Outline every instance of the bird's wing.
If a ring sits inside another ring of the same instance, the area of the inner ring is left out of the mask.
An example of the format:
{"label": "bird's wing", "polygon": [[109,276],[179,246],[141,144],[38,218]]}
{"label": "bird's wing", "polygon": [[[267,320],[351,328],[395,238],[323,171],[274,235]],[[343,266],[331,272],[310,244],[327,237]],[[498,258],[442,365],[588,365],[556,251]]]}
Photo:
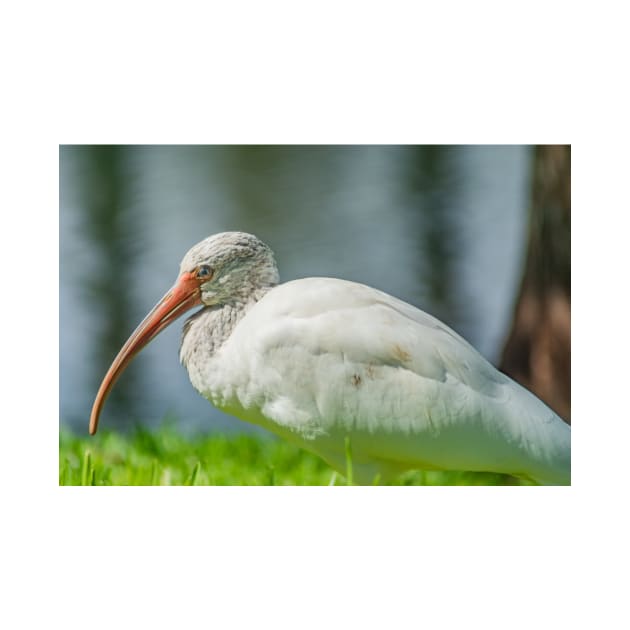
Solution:
{"label": "bird's wing", "polygon": [[249,396],[271,421],[309,437],[351,434],[364,448],[386,457],[413,460],[428,467],[479,470],[505,465],[506,471],[517,472],[523,458],[553,459],[556,455],[548,441],[555,438],[557,418],[542,402],[494,368],[472,346],[443,323],[411,305],[364,285],[325,278],[313,278],[280,285],[265,296],[234,330],[232,342],[239,347],[250,378],[240,392],[246,404]]}

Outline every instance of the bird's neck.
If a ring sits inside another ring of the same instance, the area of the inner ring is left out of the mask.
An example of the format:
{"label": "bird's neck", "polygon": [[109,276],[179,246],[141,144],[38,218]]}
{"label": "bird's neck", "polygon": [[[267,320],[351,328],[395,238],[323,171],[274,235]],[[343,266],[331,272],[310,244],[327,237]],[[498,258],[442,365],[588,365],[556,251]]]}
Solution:
{"label": "bird's neck", "polygon": [[216,354],[221,347],[227,340],[238,323],[253,305],[261,299],[272,287],[262,287],[253,291],[243,300],[234,300],[228,303],[203,308],[186,320],[183,330],[180,352],[180,361],[189,371],[192,363],[209,359]]}

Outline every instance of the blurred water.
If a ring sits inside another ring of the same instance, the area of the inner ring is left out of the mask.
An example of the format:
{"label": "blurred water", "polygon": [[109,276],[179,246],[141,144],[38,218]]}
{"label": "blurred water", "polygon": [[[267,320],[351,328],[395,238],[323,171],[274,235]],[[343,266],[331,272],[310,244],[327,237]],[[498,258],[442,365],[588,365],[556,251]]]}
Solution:
{"label": "blurred water", "polygon": [[[274,249],[283,281],[306,276],[334,276],[370,284],[437,315],[469,340],[493,362],[497,357],[507,331],[524,258],[531,152],[530,147],[512,146],[362,146],[342,147],[64,146],[60,148],[60,423],[86,432],[89,413],[98,385],[115,354],[139,321],[173,283],[181,259],[190,246],[214,232],[238,229],[256,234]],[[102,414],[102,427],[122,428],[136,422],[151,426],[171,414],[184,430],[250,430],[250,426],[217,411],[193,390],[177,357],[183,319],[159,335],[134,361],[114,388]]]}

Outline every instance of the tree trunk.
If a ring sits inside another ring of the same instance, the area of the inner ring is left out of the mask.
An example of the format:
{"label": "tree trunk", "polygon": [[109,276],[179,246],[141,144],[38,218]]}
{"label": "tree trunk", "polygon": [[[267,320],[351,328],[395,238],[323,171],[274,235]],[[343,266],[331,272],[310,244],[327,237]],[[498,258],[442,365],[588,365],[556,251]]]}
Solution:
{"label": "tree trunk", "polygon": [[515,309],[512,328],[502,354],[500,369],[533,392],[570,424],[570,217],[571,197],[570,174],[570,145],[547,145],[536,147],[534,155],[533,184],[530,214],[529,241],[524,277]]}

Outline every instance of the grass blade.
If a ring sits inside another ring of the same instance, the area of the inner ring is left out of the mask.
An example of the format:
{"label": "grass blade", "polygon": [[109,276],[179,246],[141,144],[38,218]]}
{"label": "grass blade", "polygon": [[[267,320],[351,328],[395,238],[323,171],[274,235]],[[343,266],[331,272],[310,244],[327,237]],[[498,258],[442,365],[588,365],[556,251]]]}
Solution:
{"label": "grass blade", "polygon": [[154,486],[156,485],[160,485],[159,472],[159,468],[158,463],[155,458],[152,462],[150,474],[150,485]]}
{"label": "grass blade", "polygon": [[199,461],[197,461],[187,482],[186,485],[194,486],[196,484],[200,469],[201,465]]}
{"label": "grass blade", "polygon": [[65,485],[69,485],[69,473],[68,475],[69,467],[69,461],[65,457],[59,474],[59,485],[61,486]]}
{"label": "grass blade", "polygon": [[276,485],[275,480],[275,467],[272,465],[268,465],[267,467],[269,475],[268,478],[268,482],[266,485],[272,486]]}
{"label": "grass blade", "polygon": [[81,485],[85,486],[88,485],[94,485],[94,479],[95,475],[90,451],[86,449],[84,456],[82,464],[81,479]]}
{"label": "grass blade", "polygon": [[352,456],[351,449],[350,440],[349,436],[346,436],[344,442],[345,447],[346,469],[346,479],[347,485],[353,485],[353,475]]}

